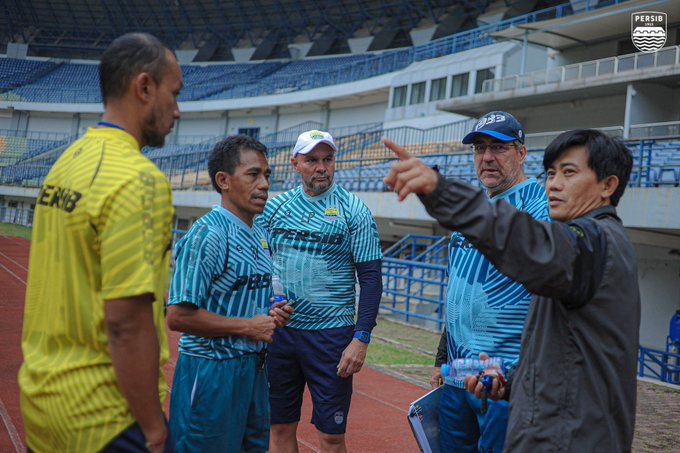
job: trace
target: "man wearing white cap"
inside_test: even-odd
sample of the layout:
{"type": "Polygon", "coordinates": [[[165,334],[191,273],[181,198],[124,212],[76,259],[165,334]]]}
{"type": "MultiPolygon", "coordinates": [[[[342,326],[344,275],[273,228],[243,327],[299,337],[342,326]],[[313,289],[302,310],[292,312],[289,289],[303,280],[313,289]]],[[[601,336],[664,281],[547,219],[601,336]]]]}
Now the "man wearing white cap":
{"type": "Polygon", "coordinates": [[[301,178],[301,185],[269,201],[257,221],[270,231],[274,274],[280,276],[287,299],[296,301],[295,312],[288,325],[274,335],[267,363],[270,387],[271,422],[270,453],[298,452],[296,435],[305,384],[309,387],[313,403],[312,423],[316,426],[322,452],[346,452],[344,437],[352,391],[352,375],[362,368],[377,314],[382,290],[381,260],[382,256],[376,223],[370,211],[359,198],[333,183],[337,146],[328,132],[312,130],[299,135],[290,163],[301,178]],[[361,287],[356,324],[355,319],[355,285],[357,278],[361,287]]]}

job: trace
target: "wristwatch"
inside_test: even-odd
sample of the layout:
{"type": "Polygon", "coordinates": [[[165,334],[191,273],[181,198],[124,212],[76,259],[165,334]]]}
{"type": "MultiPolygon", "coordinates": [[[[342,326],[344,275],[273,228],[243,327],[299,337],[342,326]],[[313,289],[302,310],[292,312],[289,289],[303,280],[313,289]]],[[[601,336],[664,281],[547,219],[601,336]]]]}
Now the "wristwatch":
{"type": "Polygon", "coordinates": [[[355,338],[362,342],[369,345],[371,337],[371,333],[367,331],[355,331],[354,335],[354,339],[355,338]]]}

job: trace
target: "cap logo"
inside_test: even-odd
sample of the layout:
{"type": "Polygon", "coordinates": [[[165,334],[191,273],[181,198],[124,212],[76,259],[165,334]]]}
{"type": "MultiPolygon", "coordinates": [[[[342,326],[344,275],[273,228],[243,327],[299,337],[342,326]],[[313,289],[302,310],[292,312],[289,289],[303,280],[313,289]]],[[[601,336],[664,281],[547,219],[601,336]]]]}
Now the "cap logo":
{"type": "Polygon", "coordinates": [[[507,120],[505,115],[497,114],[494,115],[490,115],[481,119],[477,124],[475,128],[475,130],[479,130],[485,126],[488,125],[499,122],[503,122],[507,120]]]}
{"type": "Polygon", "coordinates": [[[325,138],[323,134],[321,132],[317,131],[311,131],[309,134],[310,138],[316,140],[320,140],[325,138]]]}

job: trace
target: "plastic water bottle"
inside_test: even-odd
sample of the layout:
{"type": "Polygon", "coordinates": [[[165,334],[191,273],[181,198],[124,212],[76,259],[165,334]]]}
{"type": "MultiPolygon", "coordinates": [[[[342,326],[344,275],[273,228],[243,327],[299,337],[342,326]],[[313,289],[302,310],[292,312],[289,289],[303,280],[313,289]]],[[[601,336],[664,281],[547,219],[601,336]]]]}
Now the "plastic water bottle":
{"type": "MultiPolygon", "coordinates": [[[[486,370],[496,370],[499,374],[504,375],[505,371],[502,358],[497,357],[492,357],[484,360],[471,358],[461,358],[453,360],[451,366],[444,364],[441,367],[441,373],[443,377],[451,377],[454,381],[462,383],[467,375],[477,376],[482,372],[486,370]]],[[[481,393],[481,399],[480,412],[482,415],[486,414],[488,407],[488,394],[491,390],[494,377],[490,375],[483,375],[479,381],[483,384],[483,389],[481,393]]]]}
{"type": "Polygon", "coordinates": [[[281,302],[285,300],[283,290],[283,286],[279,276],[274,274],[271,279],[272,290],[274,297],[274,301],[271,305],[281,302]]]}
{"type": "Polygon", "coordinates": [[[467,375],[477,376],[481,372],[488,369],[496,370],[500,373],[505,375],[503,361],[500,357],[492,357],[484,360],[472,358],[462,358],[454,359],[451,365],[445,364],[441,365],[441,373],[443,377],[448,377],[456,381],[462,382],[467,375]]]}

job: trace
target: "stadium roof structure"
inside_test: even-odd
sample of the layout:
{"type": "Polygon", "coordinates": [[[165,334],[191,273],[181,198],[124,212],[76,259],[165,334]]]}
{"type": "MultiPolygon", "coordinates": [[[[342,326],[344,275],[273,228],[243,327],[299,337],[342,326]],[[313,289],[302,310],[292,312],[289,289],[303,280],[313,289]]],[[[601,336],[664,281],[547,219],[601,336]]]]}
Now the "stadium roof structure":
{"type": "MultiPolygon", "coordinates": [[[[486,81],[481,93],[459,97],[438,103],[437,107],[441,110],[473,117],[477,117],[490,110],[522,111],[547,104],[568,103],[573,104],[589,100],[614,96],[624,99],[631,83],[645,81],[669,87],[677,86],[680,75],[680,46],[667,45],[655,53],[635,53],[613,56],[509,76],[486,81]]],[[[669,25],[680,22],[680,0],[631,0],[598,9],[548,20],[522,24],[491,33],[492,37],[523,41],[561,50],[598,43],[613,38],[631,38],[631,13],[656,9],[666,12],[669,25]]]]}
{"type": "Polygon", "coordinates": [[[453,14],[471,18],[469,23],[460,22],[449,34],[475,25],[474,19],[488,6],[491,0],[335,0],[322,2],[305,0],[241,0],[237,1],[199,0],[4,0],[0,5],[0,50],[9,42],[28,44],[31,55],[71,58],[97,58],[115,37],[130,31],[144,31],[159,36],[171,49],[204,50],[206,60],[232,60],[231,48],[251,46],[257,48],[251,59],[290,58],[287,45],[294,42],[321,42],[319,55],[351,52],[346,42],[359,30],[370,36],[385,31],[391,32],[380,49],[411,46],[409,31],[423,24],[435,25],[453,14]]]}
{"type": "Polygon", "coordinates": [[[680,20],[680,2],[676,0],[632,0],[595,11],[567,16],[544,21],[517,25],[491,34],[493,38],[501,38],[523,40],[525,36],[528,42],[560,50],[572,47],[590,44],[618,35],[625,36],[630,36],[631,28],[631,13],[640,11],[659,10],[667,13],[669,25],[673,19],[680,20]]]}

